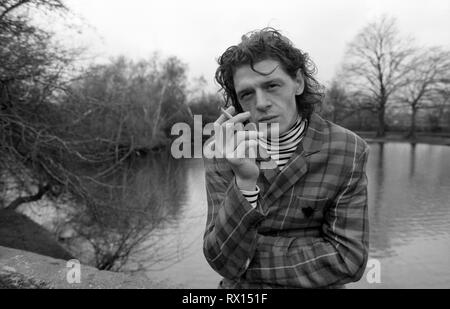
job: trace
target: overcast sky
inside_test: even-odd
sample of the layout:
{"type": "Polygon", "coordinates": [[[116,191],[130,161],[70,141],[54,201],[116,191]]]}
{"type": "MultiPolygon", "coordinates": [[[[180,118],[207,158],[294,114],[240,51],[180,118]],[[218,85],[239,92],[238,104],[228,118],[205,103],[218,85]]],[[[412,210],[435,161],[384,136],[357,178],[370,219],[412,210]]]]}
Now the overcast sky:
{"type": "Polygon", "coordinates": [[[84,38],[94,53],[107,57],[122,54],[136,59],[148,57],[153,51],[158,51],[165,56],[175,55],[189,65],[189,77],[204,76],[209,83],[211,89],[215,89],[213,78],[216,67],[216,59],[226,48],[239,42],[241,35],[251,30],[269,26],[279,29],[293,41],[296,46],[310,54],[318,68],[318,78],[323,82],[330,81],[343,58],[346,44],[351,41],[363,26],[384,13],[397,18],[401,33],[413,35],[421,45],[440,45],[450,48],[450,0],[444,0],[271,0],[159,0],[65,0],[70,8],[92,26],[92,34],[84,38]]]}

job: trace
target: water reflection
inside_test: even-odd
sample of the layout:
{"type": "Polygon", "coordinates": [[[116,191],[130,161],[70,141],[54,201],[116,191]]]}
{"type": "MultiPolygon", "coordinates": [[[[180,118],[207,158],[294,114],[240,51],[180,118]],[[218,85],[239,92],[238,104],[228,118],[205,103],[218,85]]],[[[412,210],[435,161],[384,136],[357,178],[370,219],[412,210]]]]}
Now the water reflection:
{"type": "MultiPolygon", "coordinates": [[[[421,144],[395,143],[372,143],[370,147],[370,153],[367,170],[369,180],[370,258],[380,259],[382,268],[382,285],[369,285],[364,278],[359,282],[349,286],[354,287],[450,287],[450,268],[447,263],[450,247],[450,147],[421,144]]],[[[161,261],[156,268],[146,270],[149,277],[161,280],[167,280],[178,286],[193,288],[216,288],[219,277],[207,264],[202,255],[202,238],[206,216],[206,197],[204,185],[203,165],[201,160],[192,160],[186,166],[186,194],[181,200],[176,222],[168,225],[160,231],[167,235],[160,240],[164,243],[177,242],[183,244],[185,249],[176,251],[178,262],[174,265],[161,261]]]]}
{"type": "MultiPolygon", "coordinates": [[[[377,258],[383,261],[385,279],[380,287],[429,287],[436,283],[436,287],[450,286],[450,270],[446,257],[450,251],[450,189],[450,176],[448,172],[450,167],[450,148],[445,146],[437,146],[421,144],[395,143],[374,143],[370,145],[371,150],[368,165],[369,189],[369,209],[371,232],[370,252],[371,258],[377,258]]],[[[362,279],[356,286],[370,287],[362,279]]]]}
{"type": "Polygon", "coordinates": [[[76,231],[78,236],[73,245],[84,245],[79,251],[93,254],[88,262],[103,270],[133,270],[146,269],[148,265],[161,259],[168,260],[173,259],[173,255],[164,250],[171,248],[171,244],[161,243],[159,234],[182,220],[179,216],[182,204],[186,198],[187,186],[186,182],[187,172],[182,161],[174,160],[168,154],[155,156],[150,156],[144,159],[132,160],[123,165],[118,166],[116,170],[99,181],[91,181],[88,186],[92,200],[85,211],[81,212],[71,219],[71,224],[76,231]],[[92,246],[86,248],[87,243],[92,246]],[[135,258],[139,255],[143,258],[135,258]]]}
{"type": "Polygon", "coordinates": [[[371,152],[368,163],[370,216],[371,224],[371,251],[374,256],[388,256],[394,254],[393,248],[397,245],[406,243],[419,236],[434,236],[442,234],[448,235],[449,227],[449,193],[448,188],[450,181],[449,176],[442,173],[442,169],[448,169],[449,162],[448,157],[448,147],[440,146],[421,145],[402,143],[379,144],[371,144],[371,152]]]}
{"type": "Polygon", "coordinates": [[[414,175],[415,171],[416,159],[416,143],[411,143],[410,146],[410,152],[409,167],[410,165],[409,172],[409,179],[411,179],[414,175]]]}

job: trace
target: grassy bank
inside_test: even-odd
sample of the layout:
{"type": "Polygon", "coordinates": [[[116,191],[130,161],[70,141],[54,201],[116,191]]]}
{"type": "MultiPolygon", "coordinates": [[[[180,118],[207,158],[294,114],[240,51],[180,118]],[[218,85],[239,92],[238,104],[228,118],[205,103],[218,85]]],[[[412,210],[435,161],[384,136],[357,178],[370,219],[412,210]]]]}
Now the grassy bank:
{"type": "Polygon", "coordinates": [[[68,260],[73,258],[71,254],[61,247],[53,235],[42,227],[26,216],[12,210],[0,209],[0,246],[3,246],[28,251],[55,258],[68,260]]]}

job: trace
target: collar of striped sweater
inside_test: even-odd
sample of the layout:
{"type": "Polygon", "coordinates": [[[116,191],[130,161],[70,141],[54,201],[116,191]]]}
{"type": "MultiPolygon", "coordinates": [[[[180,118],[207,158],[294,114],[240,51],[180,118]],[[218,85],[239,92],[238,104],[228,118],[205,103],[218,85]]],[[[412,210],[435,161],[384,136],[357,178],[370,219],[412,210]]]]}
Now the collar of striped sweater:
{"type": "Polygon", "coordinates": [[[282,134],[276,139],[269,139],[259,138],[260,144],[267,152],[276,163],[281,171],[292,156],[303,137],[307,124],[306,120],[299,117],[293,126],[293,127],[286,132],[282,134]]]}

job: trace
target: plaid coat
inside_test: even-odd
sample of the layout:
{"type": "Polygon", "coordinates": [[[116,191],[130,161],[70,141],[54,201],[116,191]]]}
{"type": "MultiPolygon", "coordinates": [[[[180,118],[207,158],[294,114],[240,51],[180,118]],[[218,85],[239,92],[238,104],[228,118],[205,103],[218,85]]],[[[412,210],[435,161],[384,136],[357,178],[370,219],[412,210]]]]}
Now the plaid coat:
{"type": "Polygon", "coordinates": [[[367,263],[369,229],[367,199],[367,179],[365,168],[368,155],[368,146],[365,141],[352,132],[325,120],[313,113],[306,132],[296,151],[281,172],[276,168],[272,170],[262,170],[257,184],[261,190],[257,208],[252,208],[237,186],[231,169],[225,159],[205,159],[206,184],[208,211],[203,251],[207,261],[214,270],[224,277],[220,287],[243,288],[309,288],[334,287],[358,280],[362,277],[367,263]]]}

